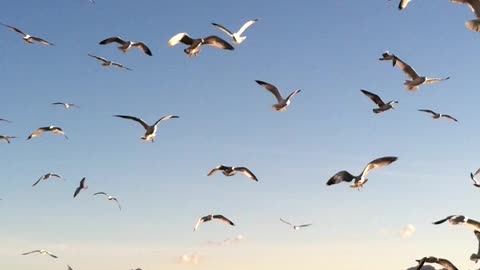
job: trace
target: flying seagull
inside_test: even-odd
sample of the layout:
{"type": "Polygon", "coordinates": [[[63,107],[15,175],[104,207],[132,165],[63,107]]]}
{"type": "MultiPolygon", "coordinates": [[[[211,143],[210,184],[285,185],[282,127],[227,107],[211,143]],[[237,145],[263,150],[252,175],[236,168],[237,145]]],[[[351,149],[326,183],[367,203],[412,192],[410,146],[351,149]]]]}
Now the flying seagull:
{"type": "Polygon", "coordinates": [[[394,109],[394,108],[393,104],[397,104],[399,102],[395,100],[384,103],[382,99],[377,95],[373,93],[369,92],[365,90],[361,90],[362,93],[364,94],[378,106],[378,108],[375,108],[374,107],[373,112],[377,114],[388,110],[390,109],[394,109]]]}
{"type": "Polygon", "coordinates": [[[58,258],[58,257],[49,252],[45,250],[35,250],[33,251],[32,251],[25,253],[21,254],[24,255],[28,255],[34,253],[39,253],[43,255],[48,255],[54,258],[58,258]]]}
{"type": "MultiPolygon", "coordinates": [[[[405,9],[412,0],[400,0],[398,7],[399,10],[401,10],[405,9]]],[[[392,0],[388,0],[390,1],[392,0]]]]}
{"type": "Polygon", "coordinates": [[[434,119],[438,119],[442,117],[452,120],[456,122],[458,121],[458,120],[451,116],[446,114],[440,114],[435,112],[431,110],[421,109],[417,110],[423,112],[424,112],[432,114],[432,118],[434,119]]]}
{"type": "Polygon", "coordinates": [[[132,47],[137,47],[143,51],[146,55],[152,56],[152,52],[150,50],[144,43],[140,42],[125,41],[119,37],[111,37],[106,39],[99,42],[100,45],[104,45],[109,44],[114,42],[117,43],[121,45],[118,49],[125,53],[129,51],[132,47]]]}
{"type": "Polygon", "coordinates": [[[262,81],[256,80],[255,80],[258,84],[273,94],[276,98],[278,103],[271,106],[277,111],[284,112],[285,112],[288,106],[290,105],[292,97],[301,92],[301,90],[297,90],[289,94],[286,99],[283,99],[278,88],[271,84],[262,81]]]}
{"type": "Polygon", "coordinates": [[[201,217],[197,222],[194,228],[194,231],[196,231],[201,223],[207,222],[213,220],[215,220],[226,223],[232,226],[235,226],[235,224],[230,220],[222,215],[206,215],[208,216],[201,217]]]}
{"type": "Polygon", "coordinates": [[[238,45],[242,43],[246,38],[246,36],[241,36],[245,30],[254,24],[258,21],[258,19],[254,19],[247,22],[240,28],[238,32],[234,33],[233,33],[229,30],[223,26],[219,24],[213,23],[211,24],[214,26],[218,29],[222,31],[232,38],[234,42],[234,44],[238,45]]]}
{"type": "Polygon", "coordinates": [[[133,120],[141,124],[144,128],[146,130],[144,135],[141,139],[146,141],[150,141],[153,143],[155,139],[157,129],[157,125],[162,121],[165,121],[176,118],[179,118],[179,116],[171,115],[166,116],[161,118],[155,122],[152,126],[149,126],[146,122],[139,118],[131,116],[123,115],[113,115],[116,117],[133,120]]]}
{"type": "Polygon", "coordinates": [[[311,224],[295,225],[292,224],[286,221],[281,218],[280,217],[280,221],[282,221],[282,222],[287,224],[293,227],[294,230],[298,230],[304,227],[307,227],[313,225],[311,224]]]}
{"type": "Polygon", "coordinates": [[[440,265],[444,267],[445,270],[458,270],[458,268],[449,261],[449,260],[441,258],[437,258],[432,256],[428,257],[425,257],[421,259],[417,260],[416,260],[419,264],[416,270],[420,270],[426,262],[427,263],[435,263],[440,265]]]}
{"type": "Polygon", "coordinates": [[[472,180],[474,183],[473,185],[477,187],[480,187],[480,181],[478,181],[475,177],[480,173],[480,169],[479,169],[474,173],[470,173],[470,176],[472,180]]]}
{"type": "Polygon", "coordinates": [[[168,46],[172,47],[180,43],[190,46],[184,49],[184,51],[189,57],[197,56],[200,53],[202,45],[209,45],[219,49],[230,50],[234,50],[234,47],[226,41],[222,39],[217,36],[212,35],[205,38],[200,38],[194,39],[190,37],[187,33],[179,33],[171,38],[168,42],[168,46]]]}
{"type": "Polygon", "coordinates": [[[4,140],[5,141],[9,144],[11,143],[10,140],[11,139],[17,138],[19,137],[11,136],[0,135],[0,140],[4,140]]]}
{"type": "Polygon", "coordinates": [[[257,177],[247,168],[245,167],[234,167],[222,165],[218,165],[218,166],[211,170],[208,174],[208,176],[210,176],[214,174],[215,172],[220,171],[226,176],[232,176],[236,174],[237,172],[241,172],[242,173],[249,178],[255,181],[258,181],[257,177]]]}
{"type": "Polygon", "coordinates": [[[64,106],[65,109],[71,108],[75,107],[78,108],[80,107],[72,103],[71,103],[55,102],[50,104],[55,105],[60,105],[64,106]]]}
{"type": "Polygon", "coordinates": [[[87,55],[91,57],[92,57],[100,61],[102,66],[107,67],[112,66],[116,66],[120,68],[126,69],[127,70],[133,70],[119,63],[113,62],[102,57],[97,56],[89,54],[87,55]]]}
{"type": "Polygon", "coordinates": [[[110,201],[112,200],[116,202],[120,210],[121,210],[121,207],[119,201],[118,202],[117,198],[111,196],[104,192],[98,192],[93,194],[94,196],[97,195],[105,195],[108,200],[110,201]]]}
{"type": "Polygon", "coordinates": [[[480,32],[480,0],[449,0],[453,3],[460,4],[466,4],[475,15],[476,19],[465,22],[465,24],[466,28],[474,32],[480,32]]]}
{"type": "Polygon", "coordinates": [[[19,29],[12,26],[7,25],[2,23],[0,23],[1,24],[6,27],[14,31],[23,36],[23,40],[28,43],[31,44],[35,42],[37,42],[44,45],[50,45],[54,46],[55,45],[51,43],[40,38],[32,36],[28,34],[26,34],[19,29]]]}
{"type": "Polygon", "coordinates": [[[356,180],[349,187],[361,189],[368,180],[366,177],[371,170],[385,167],[398,159],[398,157],[388,156],[376,159],[367,164],[363,171],[358,176],[354,176],[347,171],[341,171],[337,173],[328,180],[326,184],[331,185],[337,184],[343,182],[351,182],[352,180],[356,180]]]}
{"type": "Polygon", "coordinates": [[[61,175],[53,173],[48,173],[44,175],[39,178],[32,186],[33,187],[37,185],[41,180],[46,180],[52,177],[61,178],[59,179],[64,179],[61,175]]]}
{"type": "Polygon", "coordinates": [[[430,78],[423,76],[419,76],[413,68],[393,54],[390,54],[388,51],[382,54],[382,58],[378,60],[387,61],[392,61],[393,66],[397,66],[412,80],[405,80],[404,85],[406,90],[413,91],[417,91],[420,85],[424,84],[428,84],[437,83],[448,79],[451,77],[441,78],[430,78]]]}
{"type": "Polygon", "coordinates": [[[86,189],[88,189],[88,187],[85,183],[86,178],[84,178],[86,177],[82,178],[80,182],[79,187],[77,187],[74,193],[73,198],[74,198],[79,194],[81,190],[86,189]]]}
{"type": "Polygon", "coordinates": [[[52,126],[48,126],[50,127],[43,127],[39,128],[30,135],[28,136],[27,140],[29,140],[38,136],[45,132],[51,132],[54,134],[59,134],[63,135],[67,140],[68,138],[60,127],[52,126]]]}

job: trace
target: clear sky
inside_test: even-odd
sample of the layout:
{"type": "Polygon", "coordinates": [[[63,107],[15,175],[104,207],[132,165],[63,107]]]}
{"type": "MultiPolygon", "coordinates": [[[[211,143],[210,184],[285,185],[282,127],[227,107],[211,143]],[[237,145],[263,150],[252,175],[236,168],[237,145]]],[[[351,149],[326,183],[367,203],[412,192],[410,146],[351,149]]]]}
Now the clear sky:
{"type": "Polygon", "coordinates": [[[397,11],[397,1],[211,1],[97,0],[95,5],[86,0],[19,0],[2,2],[0,21],[57,44],[53,47],[24,43],[20,36],[6,28],[0,27],[0,59],[1,83],[0,116],[14,123],[0,123],[0,134],[21,137],[1,146],[2,174],[0,184],[0,270],[66,269],[66,263],[76,270],[89,269],[234,269],[405,269],[412,266],[417,258],[430,255],[448,258],[462,269],[476,267],[468,258],[478,245],[473,233],[464,227],[432,226],[431,222],[451,214],[463,214],[480,220],[480,192],[471,185],[468,174],[479,167],[478,152],[478,53],[480,34],[468,31],[463,24],[474,17],[467,7],[444,1],[413,1],[405,11],[397,11]],[[197,38],[214,34],[229,39],[211,25],[213,21],[234,30],[254,17],[260,20],[246,31],[247,40],[231,52],[207,47],[194,59],[183,54],[183,46],[167,47],[167,41],[174,35],[184,31],[197,38]],[[341,169],[358,174],[370,160],[389,155],[398,156],[398,161],[369,175],[370,182],[359,192],[343,184],[327,187],[324,182],[341,169]],[[421,86],[417,94],[403,90],[404,73],[377,59],[386,49],[396,54],[425,76],[452,77],[448,82],[421,86]],[[116,114],[135,115],[150,123],[170,113],[181,117],[159,125],[156,143],[142,142],[143,128],[132,121],[111,117],[116,114]],[[276,85],[285,94],[302,89],[284,114],[271,109],[274,97],[253,81],[262,80],[276,85]],[[97,42],[114,35],[148,44],[154,55],[150,58],[136,49],[124,55],[113,45],[100,46],[97,42]],[[207,178],[209,170],[220,164],[249,167],[259,178],[258,184],[240,175],[228,178],[218,174],[207,178]],[[363,89],[379,94],[384,100],[399,100],[397,108],[379,115],[372,114],[373,103],[358,90],[363,89]],[[191,231],[200,215],[221,213],[235,221],[235,228],[215,223],[203,224],[195,234],[191,231]],[[49,134],[27,141],[26,137],[37,128],[52,125],[63,127],[70,140],[49,134]],[[87,53],[102,56],[132,68],[132,72],[113,68],[105,69],[87,53]],[[456,117],[460,121],[433,120],[416,109],[430,109],[456,117]],[[33,182],[47,172],[60,173],[67,181],[48,180],[32,188],[33,182]],[[91,195],[102,190],[119,198],[123,208],[120,212],[112,202],[91,195]],[[279,221],[281,217],[295,223],[314,223],[308,228],[296,232],[279,221]],[[47,249],[60,258],[19,255],[33,249],[47,249]],[[73,200],[72,195],[82,177],[86,177],[89,188],[73,200]],[[49,104],[58,101],[76,103],[82,108],[67,110],[49,104]],[[242,235],[243,240],[220,246],[207,245],[208,241],[221,241],[242,235]],[[409,223],[417,229],[407,240],[398,234],[409,223]],[[198,264],[176,261],[183,255],[198,258],[198,264]]]}

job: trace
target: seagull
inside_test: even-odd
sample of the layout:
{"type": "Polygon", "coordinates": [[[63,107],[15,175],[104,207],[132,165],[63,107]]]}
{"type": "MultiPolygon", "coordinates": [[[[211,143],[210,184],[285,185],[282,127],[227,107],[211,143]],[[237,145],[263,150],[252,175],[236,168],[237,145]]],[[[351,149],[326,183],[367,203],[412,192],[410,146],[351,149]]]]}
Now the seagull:
{"type": "MultiPolygon", "coordinates": [[[[413,0],[402,0],[399,2],[398,9],[401,10],[402,10],[406,8],[409,3],[410,2],[413,0]]],[[[392,0],[388,0],[390,1],[392,0]]]]}
{"type": "Polygon", "coordinates": [[[234,167],[222,165],[218,165],[218,166],[211,170],[208,174],[208,176],[210,176],[214,174],[216,172],[220,170],[226,176],[232,176],[239,172],[243,173],[244,175],[253,180],[258,182],[258,180],[257,178],[248,168],[244,167],[234,167]]]}
{"type": "Polygon", "coordinates": [[[206,215],[208,216],[201,217],[197,222],[194,228],[194,231],[196,231],[201,223],[207,222],[213,220],[218,220],[218,221],[226,223],[232,226],[235,226],[235,224],[230,220],[222,215],[206,215]]]}
{"type": "Polygon", "coordinates": [[[341,171],[337,173],[328,180],[326,184],[329,186],[343,182],[350,182],[355,179],[355,182],[349,186],[353,188],[358,188],[359,191],[368,180],[366,177],[369,172],[374,169],[378,168],[382,168],[390,164],[398,159],[398,157],[389,156],[376,159],[367,164],[367,165],[359,176],[354,176],[347,171],[341,171]]]}
{"type": "Polygon", "coordinates": [[[449,261],[449,260],[441,258],[437,258],[432,256],[428,257],[425,257],[421,259],[417,260],[416,260],[419,264],[416,270],[420,270],[426,262],[427,263],[435,263],[440,265],[444,267],[445,269],[446,270],[458,270],[458,268],[449,261]]]}
{"type": "Polygon", "coordinates": [[[58,258],[58,257],[49,252],[45,250],[35,250],[33,251],[32,251],[25,253],[21,254],[24,255],[28,255],[34,253],[40,253],[44,255],[48,255],[54,258],[58,258]]]}
{"type": "Polygon", "coordinates": [[[143,51],[146,55],[152,56],[152,54],[150,50],[144,43],[140,42],[125,41],[123,40],[119,37],[112,37],[105,39],[98,43],[101,45],[105,45],[110,43],[115,42],[121,45],[118,49],[125,53],[129,51],[132,47],[137,47],[143,51]]]}
{"type": "Polygon", "coordinates": [[[52,177],[61,178],[59,179],[64,179],[61,175],[53,173],[48,173],[44,175],[39,178],[32,186],[33,187],[37,185],[41,180],[46,180],[52,177]]]}
{"type": "Polygon", "coordinates": [[[44,45],[50,45],[54,46],[55,45],[51,43],[40,38],[36,37],[26,34],[19,29],[12,26],[7,25],[2,23],[0,23],[1,24],[6,27],[18,33],[23,36],[23,40],[28,43],[31,44],[35,42],[37,42],[44,45]]]}
{"type": "Polygon", "coordinates": [[[97,195],[105,195],[110,202],[112,200],[116,202],[120,210],[121,210],[121,207],[119,201],[118,202],[117,198],[111,196],[104,192],[98,192],[93,194],[94,196],[97,195]]]}
{"type": "Polygon", "coordinates": [[[273,94],[276,98],[278,103],[271,106],[277,111],[284,112],[285,112],[288,106],[290,105],[292,97],[301,92],[301,90],[297,90],[289,94],[286,99],[283,99],[277,87],[268,83],[262,81],[256,80],[255,80],[258,84],[273,94]]]}
{"type": "Polygon", "coordinates": [[[398,101],[394,100],[387,103],[384,103],[381,98],[377,95],[373,93],[369,92],[365,90],[361,90],[362,93],[364,94],[378,106],[378,108],[373,109],[373,112],[377,114],[388,110],[390,109],[394,109],[393,103],[394,104],[398,104],[398,101]]]}
{"type": "Polygon", "coordinates": [[[294,230],[298,230],[304,227],[307,227],[312,225],[312,224],[296,225],[294,225],[286,221],[281,218],[280,219],[282,222],[287,224],[293,227],[294,230]]]}
{"type": "Polygon", "coordinates": [[[246,38],[246,36],[241,36],[245,30],[254,24],[258,21],[258,19],[254,19],[247,22],[240,28],[238,32],[234,33],[233,33],[223,26],[219,24],[213,23],[211,24],[214,26],[218,29],[222,31],[232,38],[234,42],[234,44],[238,45],[242,43],[246,38]]]}
{"type": "Polygon", "coordinates": [[[74,193],[73,198],[74,198],[79,194],[82,189],[88,189],[88,187],[85,183],[86,178],[84,178],[86,177],[82,178],[80,182],[79,187],[77,187],[74,193]]]}
{"type": "Polygon", "coordinates": [[[13,123],[11,121],[4,119],[0,118],[0,122],[2,122],[13,123]]]}
{"type": "Polygon", "coordinates": [[[72,108],[70,107],[74,108],[73,107],[79,108],[80,107],[72,103],[71,103],[55,102],[50,104],[55,105],[61,105],[65,107],[65,109],[72,108]]]}
{"type": "Polygon", "coordinates": [[[472,180],[474,183],[473,185],[477,187],[480,187],[480,181],[478,181],[475,177],[480,173],[480,169],[479,169],[474,173],[470,173],[470,176],[472,180]]]}
{"type": "Polygon", "coordinates": [[[453,3],[459,4],[463,4],[467,5],[474,14],[475,14],[476,18],[475,20],[471,20],[466,22],[465,23],[466,28],[474,32],[480,32],[480,0],[449,0],[453,3]]]}
{"type": "Polygon", "coordinates": [[[63,135],[67,140],[68,138],[60,127],[52,126],[48,126],[50,127],[43,127],[39,128],[34,132],[30,135],[28,136],[27,140],[29,140],[38,136],[45,132],[51,132],[54,134],[59,134],[63,135]]]}
{"type": "Polygon", "coordinates": [[[378,60],[387,61],[392,60],[393,66],[397,66],[412,80],[405,80],[404,85],[406,90],[413,91],[417,91],[420,85],[425,84],[429,84],[436,83],[450,79],[450,77],[440,78],[430,78],[423,76],[419,76],[413,68],[393,54],[391,54],[388,51],[382,54],[382,58],[378,60]]]}
{"type": "Polygon", "coordinates": [[[10,144],[10,139],[18,138],[19,137],[12,136],[8,136],[0,135],[0,140],[4,140],[5,141],[9,144],[10,144]]]}
{"type": "Polygon", "coordinates": [[[234,50],[234,47],[226,41],[222,39],[217,36],[212,35],[205,38],[200,38],[194,39],[190,37],[187,33],[179,33],[171,38],[168,42],[168,46],[172,47],[180,43],[190,46],[186,48],[185,47],[184,52],[190,57],[196,56],[200,53],[202,45],[209,45],[219,49],[230,50],[234,50]]]}
{"type": "Polygon", "coordinates": [[[113,66],[117,66],[117,67],[125,69],[130,71],[133,70],[119,63],[113,62],[102,57],[97,56],[89,54],[87,55],[94,58],[95,58],[100,61],[101,61],[101,65],[105,67],[113,66]]]}
{"type": "Polygon", "coordinates": [[[165,121],[176,118],[179,118],[179,116],[171,115],[166,116],[161,118],[154,123],[154,125],[150,126],[144,121],[141,119],[136,117],[124,115],[113,115],[116,117],[133,120],[141,124],[144,128],[146,130],[144,135],[141,139],[146,141],[150,141],[153,143],[155,139],[157,129],[157,125],[162,121],[165,121]]]}
{"type": "Polygon", "coordinates": [[[456,122],[458,121],[458,120],[449,115],[444,114],[440,114],[435,112],[431,110],[421,109],[417,110],[420,111],[432,114],[432,118],[434,119],[438,119],[442,117],[452,120],[456,122]]]}

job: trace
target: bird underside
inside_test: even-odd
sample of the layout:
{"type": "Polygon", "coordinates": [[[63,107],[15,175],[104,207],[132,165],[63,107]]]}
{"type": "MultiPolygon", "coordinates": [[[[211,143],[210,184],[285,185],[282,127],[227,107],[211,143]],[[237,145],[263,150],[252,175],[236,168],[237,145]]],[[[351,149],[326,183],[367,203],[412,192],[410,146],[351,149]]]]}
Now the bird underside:
{"type": "Polygon", "coordinates": [[[277,111],[281,112],[285,112],[287,108],[288,105],[283,103],[278,103],[273,105],[272,104],[272,108],[277,111]]]}
{"type": "Polygon", "coordinates": [[[366,180],[360,181],[362,180],[356,181],[352,184],[349,186],[352,188],[357,188],[359,190],[364,187],[365,184],[367,183],[368,179],[364,179],[366,180]]]}

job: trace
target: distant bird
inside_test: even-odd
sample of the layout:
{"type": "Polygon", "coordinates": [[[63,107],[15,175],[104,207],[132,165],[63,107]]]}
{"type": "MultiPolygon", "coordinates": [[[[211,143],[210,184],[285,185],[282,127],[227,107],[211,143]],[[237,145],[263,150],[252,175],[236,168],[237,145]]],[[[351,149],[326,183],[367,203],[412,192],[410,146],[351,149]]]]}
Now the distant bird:
{"type": "Polygon", "coordinates": [[[64,106],[65,109],[71,108],[75,107],[78,108],[80,107],[72,103],[71,103],[55,102],[50,104],[55,105],[60,105],[64,106]]]}
{"type": "Polygon", "coordinates": [[[29,140],[38,136],[45,132],[51,132],[54,134],[59,134],[63,135],[67,140],[68,138],[60,127],[52,126],[48,126],[50,127],[42,127],[38,129],[30,135],[28,136],[27,140],[29,140]]]}
{"type": "MultiPolygon", "coordinates": [[[[413,0],[400,0],[398,7],[399,10],[402,10],[406,8],[409,3],[410,2],[413,0]]],[[[392,0],[388,0],[390,1],[392,0]]]]}
{"type": "Polygon", "coordinates": [[[413,91],[417,91],[420,85],[424,84],[428,84],[437,83],[446,80],[450,79],[450,77],[442,78],[430,78],[423,76],[419,76],[413,68],[393,54],[391,54],[387,51],[388,52],[383,53],[381,58],[378,60],[387,61],[392,61],[393,66],[397,66],[412,80],[405,80],[404,85],[406,90],[413,91]]]}
{"type": "Polygon", "coordinates": [[[113,62],[102,57],[97,56],[89,54],[87,55],[91,57],[92,57],[100,61],[101,61],[101,65],[105,67],[114,66],[128,70],[132,71],[130,70],[133,70],[119,63],[113,62]]]}
{"type": "Polygon", "coordinates": [[[105,195],[108,200],[110,201],[114,200],[112,201],[115,201],[121,211],[121,206],[118,200],[117,199],[117,198],[111,196],[104,192],[98,192],[93,194],[94,196],[97,195],[105,195]]]}
{"type": "Polygon", "coordinates": [[[416,270],[420,270],[426,262],[427,263],[435,263],[440,265],[444,267],[445,269],[446,270],[458,270],[458,268],[449,261],[449,260],[441,258],[437,258],[432,256],[428,257],[425,257],[421,259],[417,260],[416,260],[419,264],[416,270]]]}
{"type": "Polygon", "coordinates": [[[50,45],[54,46],[55,45],[51,43],[40,38],[32,36],[28,34],[26,34],[19,29],[12,26],[7,25],[2,23],[0,23],[1,24],[6,27],[14,31],[23,36],[23,40],[28,43],[31,44],[35,42],[45,45],[50,45]]]}
{"type": "Polygon", "coordinates": [[[440,114],[435,112],[431,110],[421,109],[417,110],[423,112],[424,112],[432,114],[432,118],[434,119],[438,119],[442,117],[445,118],[452,120],[456,122],[458,121],[458,120],[451,116],[446,114],[440,114]]]}
{"type": "Polygon", "coordinates": [[[298,230],[304,227],[307,227],[312,225],[312,224],[296,225],[294,225],[286,221],[281,218],[280,217],[280,221],[282,221],[282,222],[287,224],[293,227],[294,230],[298,230]]]}
{"type": "Polygon", "coordinates": [[[48,173],[44,175],[39,178],[32,186],[33,187],[37,185],[40,181],[50,179],[48,178],[54,177],[62,179],[64,179],[61,175],[53,173],[48,173]]]}
{"type": "Polygon", "coordinates": [[[273,85],[262,81],[256,80],[255,80],[258,84],[273,94],[276,98],[278,103],[271,106],[277,111],[284,112],[285,112],[288,106],[290,105],[292,97],[301,92],[301,90],[297,90],[289,94],[285,100],[280,93],[279,89],[273,85]]]}
{"type": "Polygon", "coordinates": [[[234,167],[222,165],[218,165],[218,166],[211,170],[208,174],[208,176],[210,176],[214,174],[215,172],[220,171],[226,176],[232,176],[236,174],[238,172],[242,173],[249,178],[255,181],[258,181],[257,177],[247,168],[245,167],[234,167]]]}
{"type": "Polygon", "coordinates": [[[21,254],[23,255],[27,255],[35,253],[39,253],[43,255],[48,255],[54,258],[58,258],[58,257],[49,252],[45,250],[35,250],[33,251],[32,251],[25,253],[21,254]]]}
{"type": "Polygon", "coordinates": [[[475,178],[480,172],[480,169],[479,169],[474,173],[470,173],[470,176],[472,180],[474,183],[473,185],[480,188],[480,181],[475,178]]]}
{"type": "Polygon", "coordinates": [[[359,176],[354,176],[347,171],[341,171],[337,173],[328,180],[326,184],[331,185],[337,184],[343,182],[351,182],[352,180],[356,180],[349,187],[361,189],[368,180],[366,177],[371,170],[385,167],[398,159],[397,157],[389,156],[376,159],[367,164],[367,165],[359,176]]]}
{"type": "Polygon", "coordinates": [[[200,38],[194,39],[190,37],[187,33],[179,33],[171,38],[168,42],[168,46],[172,47],[180,43],[190,46],[184,49],[184,51],[187,55],[191,57],[196,56],[200,53],[202,45],[209,45],[214,47],[218,49],[230,50],[234,50],[234,47],[226,41],[222,39],[217,36],[212,35],[205,38],[200,38]]]}
{"type": "Polygon", "coordinates": [[[234,33],[233,33],[229,30],[223,26],[219,24],[213,23],[211,24],[214,26],[218,29],[222,31],[232,38],[234,42],[234,44],[238,45],[242,43],[246,38],[246,36],[241,36],[245,30],[254,24],[258,21],[258,19],[254,19],[247,22],[240,28],[238,32],[234,33]]]}
{"type": "Polygon", "coordinates": [[[207,222],[212,220],[216,220],[222,222],[223,222],[232,226],[235,226],[235,224],[230,220],[222,215],[206,215],[208,216],[201,217],[197,222],[194,228],[194,231],[196,231],[201,223],[207,222]]]}
{"type": "Polygon", "coordinates": [[[453,3],[460,4],[466,4],[475,15],[476,19],[465,22],[465,25],[468,30],[475,32],[480,32],[480,0],[449,0],[453,3]]]}
{"type": "Polygon", "coordinates": [[[384,103],[382,99],[377,95],[373,93],[369,92],[365,90],[361,90],[362,93],[364,94],[378,106],[378,108],[373,109],[373,112],[377,114],[394,108],[393,104],[397,104],[399,102],[395,100],[384,103]]]}
{"type": "Polygon", "coordinates": [[[88,187],[85,183],[86,178],[84,178],[86,177],[82,178],[80,182],[79,187],[77,187],[74,193],[73,198],[74,198],[79,194],[81,190],[86,189],[88,189],[88,187]]]}
{"type": "Polygon", "coordinates": [[[171,115],[166,116],[161,118],[158,120],[152,125],[151,126],[141,119],[136,117],[124,115],[115,115],[113,116],[118,117],[135,121],[139,123],[143,126],[146,131],[143,137],[141,137],[142,140],[154,142],[156,136],[157,126],[161,121],[165,121],[170,120],[175,118],[179,118],[179,116],[171,115]]]}
{"type": "Polygon", "coordinates": [[[11,143],[10,140],[11,139],[17,138],[19,137],[11,136],[0,135],[0,140],[4,140],[5,141],[9,144],[11,143]]]}
{"type": "Polygon", "coordinates": [[[10,121],[5,119],[1,119],[0,117],[0,122],[2,122],[13,123],[10,121]]]}
{"type": "Polygon", "coordinates": [[[122,46],[118,47],[118,49],[125,53],[129,51],[132,47],[136,47],[140,49],[146,54],[150,56],[152,56],[152,52],[151,51],[145,44],[141,42],[125,41],[119,37],[111,37],[106,39],[99,42],[100,45],[104,45],[109,44],[114,42],[119,44],[122,46]]]}

